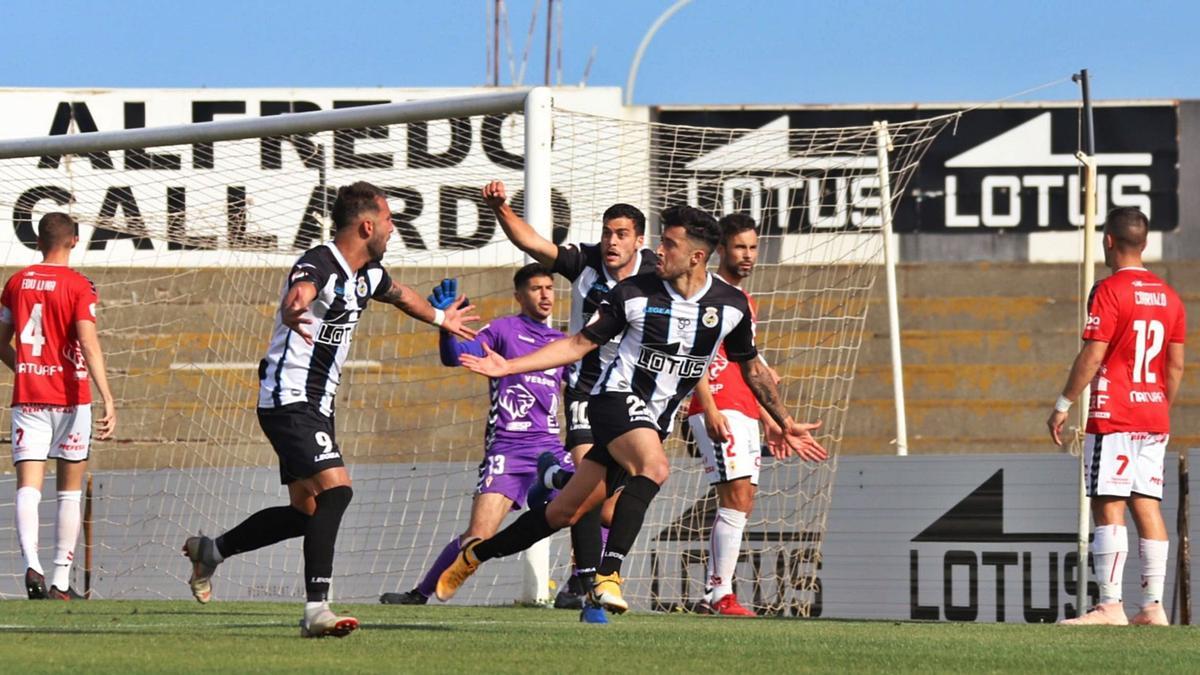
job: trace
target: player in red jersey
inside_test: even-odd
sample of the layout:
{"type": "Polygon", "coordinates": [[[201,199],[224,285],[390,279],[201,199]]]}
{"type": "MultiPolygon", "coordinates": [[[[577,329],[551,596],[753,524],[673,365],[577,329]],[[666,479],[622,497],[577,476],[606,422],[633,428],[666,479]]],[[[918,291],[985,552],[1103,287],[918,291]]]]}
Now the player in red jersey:
{"type": "MultiPolygon", "coordinates": [[[[786,456],[780,428],[761,408],[737,367],[731,368],[722,344],[692,398],[687,412],[693,437],[701,454],[706,478],[717,490],[718,507],[711,534],[704,598],[697,608],[697,612],[736,616],[754,616],[753,612],[740,604],[732,591],[732,579],[738,560],[744,528],[753,506],[759,477],[761,448],[759,422],[766,424],[768,447],[776,457],[786,456]]],[[[756,222],[746,214],[730,214],[720,219],[721,241],[717,248],[718,262],[717,277],[740,289],[742,281],[752,273],[758,257],[758,236],[756,222]]],[[[757,308],[747,292],[751,314],[756,319],[757,308]]]]}
{"type": "Polygon", "coordinates": [[[1129,546],[1124,518],[1127,505],[1138,529],[1143,595],[1142,609],[1131,622],[1146,625],[1168,625],[1161,602],[1168,555],[1168,535],[1159,507],[1163,489],[1163,460],[1169,437],[1169,407],[1178,394],[1184,368],[1185,315],[1183,302],[1167,283],[1141,266],[1149,225],[1147,217],[1134,207],[1111,210],[1105,222],[1103,241],[1106,263],[1113,273],[1092,288],[1082,338],[1084,342],[1047,423],[1054,443],[1063,445],[1062,432],[1071,404],[1090,380],[1091,388],[1084,452],[1089,472],[1088,489],[1095,526],[1092,553],[1100,594],[1100,604],[1085,615],[1061,623],[1126,625],[1128,621],[1121,600],[1122,573],[1129,546]]]}
{"type": "Polygon", "coordinates": [[[79,241],[77,223],[66,213],[56,212],[43,215],[38,226],[38,247],[43,256],[42,262],[22,269],[8,280],[0,297],[0,358],[15,374],[12,403],[12,434],[13,460],[17,474],[16,515],[17,535],[26,566],[25,581],[29,599],[79,599],[69,584],[73,553],[80,528],[82,483],[90,448],[92,419],[89,374],[101,395],[105,413],[96,423],[98,440],[112,437],[116,422],[114,400],[109,388],[96,327],[96,293],[91,280],[68,267],[69,254],[79,241]],[[56,544],[51,586],[47,589],[38,555],[38,512],[46,460],[56,458],[57,515],[56,544]]]}

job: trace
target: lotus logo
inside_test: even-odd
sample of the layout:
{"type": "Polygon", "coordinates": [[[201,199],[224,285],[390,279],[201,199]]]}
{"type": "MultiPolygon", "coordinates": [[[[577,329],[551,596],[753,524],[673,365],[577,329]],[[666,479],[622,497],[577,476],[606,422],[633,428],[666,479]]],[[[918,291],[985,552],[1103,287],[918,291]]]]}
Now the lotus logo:
{"type": "Polygon", "coordinates": [[[514,384],[504,389],[498,399],[498,404],[515,419],[525,417],[536,402],[536,397],[521,384],[514,384]]]}

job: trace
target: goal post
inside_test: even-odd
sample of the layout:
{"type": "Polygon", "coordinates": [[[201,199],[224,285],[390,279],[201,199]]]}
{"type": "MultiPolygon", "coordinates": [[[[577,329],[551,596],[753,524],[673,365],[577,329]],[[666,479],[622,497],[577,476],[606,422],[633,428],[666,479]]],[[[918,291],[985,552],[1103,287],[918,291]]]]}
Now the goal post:
{"type": "MultiPolygon", "coordinates": [[[[646,245],[655,245],[658,212],[684,201],[721,215],[737,211],[752,214],[762,229],[760,264],[747,286],[759,304],[759,348],[780,375],[786,404],[798,419],[824,421],[819,438],[834,454],[825,464],[765,461],[737,575],[741,597],[762,613],[814,616],[820,613],[820,554],[867,315],[885,258],[885,227],[927,147],[956,116],[888,122],[885,141],[878,125],[798,130],[776,120],[754,129],[665,125],[631,113],[620,119],[572,109],[558,93],[540,88],[156,128],[0,141],[0,254],[7,272],[38,259],[29,239],[40,213],[70,211],[81,224],[81,241],[71,261],[97,283],[100,299],[99,325],[120,418],[117,442],[98,443],[92,462],[95,473],[93,590],[100,597],[186,597],[187,568],[177,551],[187,533],[218,533],[282,497],[274,460],[254,416],[257,376],[285,271],[299,253],[326,240],[335,187],[359,179],[377,184],[389,195],[396,232],[383,263],[398,280],[423,292],[443,277],[455,276],[486,320],[514,312],[510,278],[525,259],[505,238],[479,195],[482,185],[499,178],[534,228],[557,243],[599,241],[602,212],[617,201],[637,205],[649,217],[646,245]]],[[[339,533],[335,591],[340,600],[374,601],[381,592],[411,589],[445,543],[465,529],[477,481],[488,409],[487,386],[476,376],[439,365],[435,330],[377,306],[359,324],[338,397],[337,430],[355,485],[355,499],[339,533]]],[[[639,608],[684,608],[699,596],[715,502],[700,464],[676,433],[666,444],[673,468],[626,563],[626,594],[639,608]]],[[[570,564],[567,536],[556,536],[525,562],[490,562],[454,601],[479,604],[546,600],[551,579],[563,582],[570,564]]],[[[221,599],[290,599],[299,593],[299,543],[290,543],[234,557],[213,582],[221,599]]],[[[570,297],[560,281],[554,323],[564,327],[570,297]]]]}

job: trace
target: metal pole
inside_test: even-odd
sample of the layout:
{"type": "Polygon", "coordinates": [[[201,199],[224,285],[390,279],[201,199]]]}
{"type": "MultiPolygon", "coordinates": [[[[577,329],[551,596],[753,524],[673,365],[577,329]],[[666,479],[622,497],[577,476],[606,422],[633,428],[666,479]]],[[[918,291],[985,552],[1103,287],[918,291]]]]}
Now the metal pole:
{"type": "Polygon", "coordinates": [[[84,500],[83,522],[84,538],[84,598],[91,598],[93,560],[93,476],[89,472],[87,476],[84,500]]]}
{"type": "MultiPolygon", "coordinates": [[[[551,176],[552,102],[551,89],[538,86],[530,91],[525,103],[525,157],[524,216],[526,221],[538,232],[548,239],[552,238],[553,216],[551,204],[551,176]]],[[[522,600],[529,603],[544,604],[550,601],[549,586],[549,538],[542,540],[526,551],[524,559],[522,600]]]]}
{"type": "Polygon", "coordinates": [[[633,94],[640,63],[649,44],[655,33],[677,12],[693,0],[677,0],[674,4],[662,13],[648,29],[637,49],[628,74],[624,101],[624,105],[629,106],[633,104],[633,94]]]}
{"type": "Polygon", "coordinates": [[[544,70],[544,85],[548,87],[551,83],[551,62],[552,44],[553,26],[554,0],[547,0],[547,7],[544,70]]]}
{"type": "Polygon", "coordinates": [[[500,16],[503,0],[494,0],[493,9],[494,13],[493,20],[493,37],[492,82],[492,86],[499,86],[500,80],[500,69],[499,65],[500,51],[500,16]]]}
{"type": "MultiPolygon", "coordinates": [[[[1088,311],[1087,302],[1094,282],[1095,264],[1096,179],[1096,169],[1094,136],[1088,72],[1085,68],[1072,78],[1081,84],[1084,111],[1083,118],[1084,131],[1083,135],[1084,151],[1076,155],[1085,168],[1084,223],[1082,240],[1083,246],[1083,271],[1080,290],[1080,315],[1086,320],[1088,311]]],[[[1078,555],[1076,609],[1081,614],[1087,610],[1088,546],[1090,531],[1090,502],[1086,490],[1088,474],[1085,462],[1086,452],[1080,447],[1078,472],[1079,488],[1077,546],[1078,555]]],[[[1079,426],[1076,433],[1078,438],[1086,429],[1090,404],[1090,386],[1085,386],[1079,398],[1079,426]]]]}
{"type": "Polygon", "coordinates": [[[896,456],[908,456],[905,397],[898,309],[898,296],[895,270],[897,255],[894,246],[892,224],[892,198],[890,184],[889,151],[891,144],[886,121],[873,123],[877,136],[877,170],[879,179],[880,209],[884,242],[884,257],[889,328],[896,424],[896,456]]]}

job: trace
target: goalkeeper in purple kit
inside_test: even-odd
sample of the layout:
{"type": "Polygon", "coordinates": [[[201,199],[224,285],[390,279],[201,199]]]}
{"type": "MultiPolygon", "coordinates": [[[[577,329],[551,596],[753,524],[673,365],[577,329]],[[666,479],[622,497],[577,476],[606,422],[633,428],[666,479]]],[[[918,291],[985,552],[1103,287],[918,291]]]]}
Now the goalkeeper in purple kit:
{"type": "MultiPolygon", "coordinates": [[[[424,604],[434,592],[438,578],[460,553],[460,541],[495,535],[507,512],[525,507],[526,494],[538,479],[537,460],[541,453],[549,451],[569,467],[572,459],[565,451],[559,436],[558,409],[564,368],[560,367],[546,371],[507,376],[489,380],[490,406],[485,435],[485,455],[479,467],[479,478],[467,530],[447,543],[418,585],[406,593],[384,593],[379,600],[385,604],[424,604]]],[[[521,268],[514,276],[514,296],[521,310],[518,314],[497,319],[480,330],[473,340],[460,340],[445,332],[440,333],[439,348],[442,364],[457,368],[461,354],[484,355],[483,344],[509,358],[528,354],[564,336],[544,323],[553,311],[554,285],[550,270],[536,263],[521,268]]],[[[457,296],[457,280],[447,279],[435,288],[429,299],[433,306],[449,305],[457,296]]]]}

